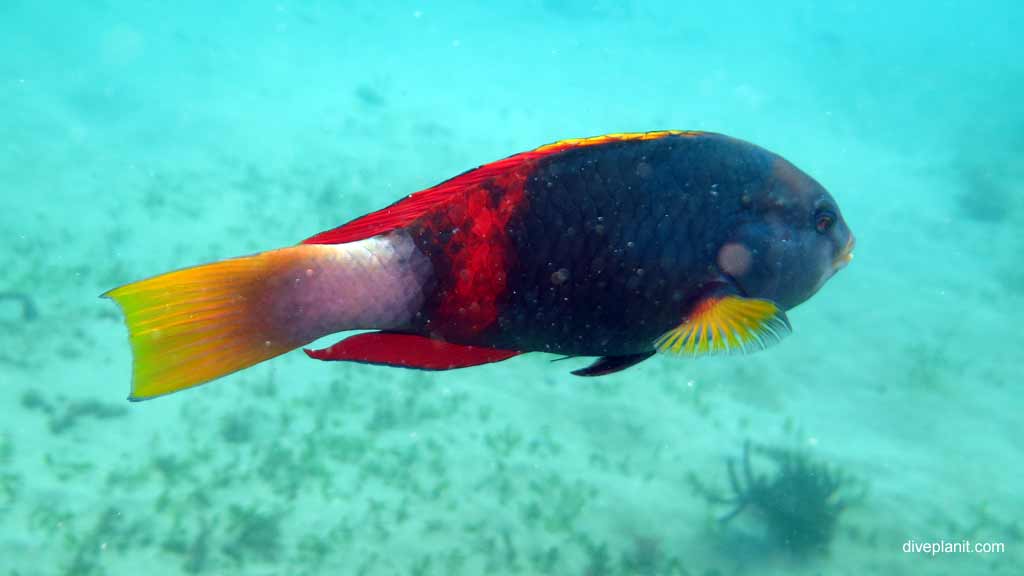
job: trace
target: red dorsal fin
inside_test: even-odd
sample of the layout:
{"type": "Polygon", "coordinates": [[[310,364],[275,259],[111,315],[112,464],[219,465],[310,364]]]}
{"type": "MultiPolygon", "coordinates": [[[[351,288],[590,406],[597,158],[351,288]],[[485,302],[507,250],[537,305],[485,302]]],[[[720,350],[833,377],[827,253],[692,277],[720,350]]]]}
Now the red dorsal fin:
{"type": "Polygon", "coordinates": [[[671,135],[694,136],[699,132],[660,131],[656,132],[610,134],[597,137],[563,140],[478,167],[430,188],[412,194],[385,208],[358,218],[336,228],[318,234],[305,240],[304,244],[337,244],[356,241],[404,227],[423,215],[456,199],[459,194],[484,182],[520,170],[528,172],[533,162],[539,158],[569,149],[621,141],[656,139],[671,135]]]}
{"type": "Polygon", "coordinates": [[[338,244],[360,240],[401,228],[437,208],[453,201],[458,194],[488,180],[520,168],[525,170],[527,162],[540,155],[529,152],[514,156],[473,169],[433,187],[412,194],[385,208],[358,218],[339,227],[318,234],[304,241],[307,244],[338,244]]]}
{"type": "Polygon", "coordinates": [[[347,361],[430,370],[448,370],[502,361],[520,354],[522,352],[454,344],[417,335],[389,332],[368,332],[349,337],[327,348],[319,350],[304,349],[305,353],[313,359],[336,361],[347,361]]]}

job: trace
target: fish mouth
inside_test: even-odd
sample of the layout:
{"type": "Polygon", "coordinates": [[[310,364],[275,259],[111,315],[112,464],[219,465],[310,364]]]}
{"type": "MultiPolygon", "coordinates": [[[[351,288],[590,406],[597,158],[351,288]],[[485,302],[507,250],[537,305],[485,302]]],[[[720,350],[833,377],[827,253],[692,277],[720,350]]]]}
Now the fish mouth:
{"type": "Polygon", "coordinates": [[[854,253],[853,251],[856,244],[855,237],[851,234],[846,244],[838,256],[833,261],[833,270],[836,271],[840,270],[850,263],[854,257],[854,253]]]}

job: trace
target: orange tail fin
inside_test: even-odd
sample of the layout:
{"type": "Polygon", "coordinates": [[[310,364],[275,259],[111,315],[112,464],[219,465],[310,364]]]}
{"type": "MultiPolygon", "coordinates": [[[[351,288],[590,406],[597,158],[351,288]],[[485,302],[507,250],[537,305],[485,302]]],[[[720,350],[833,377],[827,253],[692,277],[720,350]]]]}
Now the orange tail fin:
{"type": "Polygon", "coordinates": [[[274,297],[311,258],[316,259],[317,247],[301,245],[175,271],[120,287],[103,294],[117,303],[123,311],[129,331],[134,360],[132,389],[128,400],[144,400],[198,385],[280,355],[316,339],[297,335],[271,313],[274,297]]]}

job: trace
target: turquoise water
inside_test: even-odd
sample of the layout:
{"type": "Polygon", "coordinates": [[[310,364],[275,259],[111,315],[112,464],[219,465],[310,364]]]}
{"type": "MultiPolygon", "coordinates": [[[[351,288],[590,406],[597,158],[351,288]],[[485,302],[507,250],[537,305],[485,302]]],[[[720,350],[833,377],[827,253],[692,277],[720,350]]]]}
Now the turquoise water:
{"type": "Polygon", "coordinates": [[[1024,11],[1014,2],[705,3],[539,0],[509,5],[450,3],[245,2],[223,7],[202,2],[0,2],[0,222],[4,270],[0,284],[0,575],[232,574],[687,574],[1020,574],[1024,569],[1020,374],[1024,361],[1017,333],[1024,301],[1024,112],[1020,106],[1024,67],[1019,37],[1024,11]],[[436,373],[314,362],[295,352],[203,387],[150,402],[128,404],[131,358],[121,314],[98,294],[115,286],[175,268],[290,244],[479,164],[562,138],[669,128],[715,130],[756,142],[787,157],[831,189],[858,238],[857,258],[813,299],[790,313],[795,334],[759,355],[687,361],[659,358],[600,380],[571,377],[581,360],[554,363],[539,353],[464,371],[436,373]],[[775,490],[725,523],[733,505],[714,503],[707,492],[730,493],[729,461],[740,471],[747,441],[753,471],[775,490]],[[1002,544],[1002,551],[933,554],[913,551],[917,544],[939,541],[1002,544]],[[803,521],[782,525],[769,513],[790,499],[812,511],[803,521]],[[792,485],[771,485],[781,475],[771,449],[798,456],[792,485]],[[819,547],[794,549],[793,541],[825,531],[819,547]],[[837,492],[826,499],[812,489],[826,479],[838,480],[837,492]]]}

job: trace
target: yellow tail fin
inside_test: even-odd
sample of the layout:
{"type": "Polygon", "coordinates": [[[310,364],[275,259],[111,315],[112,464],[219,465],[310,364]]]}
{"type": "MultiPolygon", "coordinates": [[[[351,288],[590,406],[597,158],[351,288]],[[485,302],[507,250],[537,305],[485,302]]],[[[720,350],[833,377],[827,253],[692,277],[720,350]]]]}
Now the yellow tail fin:
{"type": "Polygon", "coordinates": [[[308,343],[292,333],[287,326],[276,325],[271,311],[275,292],[285,284],[294,270],[300,270],[312,247],[302,245],[170,272],[114,289],[102,295],[114,300],[121,308],[126,318],[134,360],[132,389],[128,400],[144,400],[198,385],[269,359],[308,343]]]}

